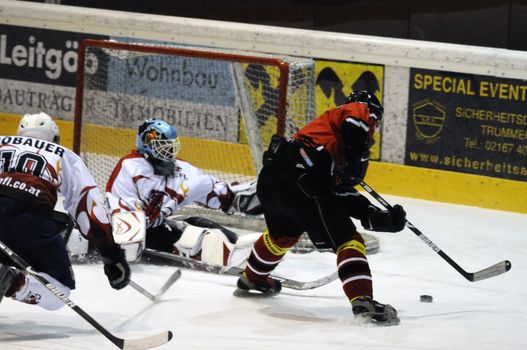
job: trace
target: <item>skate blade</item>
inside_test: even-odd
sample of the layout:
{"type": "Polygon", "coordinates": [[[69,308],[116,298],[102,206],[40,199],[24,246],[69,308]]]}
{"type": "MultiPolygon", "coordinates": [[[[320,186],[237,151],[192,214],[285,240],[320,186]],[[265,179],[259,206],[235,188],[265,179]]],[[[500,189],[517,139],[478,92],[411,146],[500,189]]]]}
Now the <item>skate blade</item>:
{"type": "Polygon", "coordinates": [[[399,317],[395,316],[385,321],[379,321],[373,320],[373,323],[379,326],[396,326],[400,324],[400,321],[399,317]]]}
{"type": "Polygon", "coordinates": [[[400,323],[400,319],[396,316],[394,316],[390,317],[390,319],[382,321],[376,320],[372,318],[373,314],[369,313],[362,313],[364,314],[356,315],[355,317],[357,321],[358,324],[362,326],[369,326],[373,325],[378,326],[395,326],[399,324],[400,323]]]}

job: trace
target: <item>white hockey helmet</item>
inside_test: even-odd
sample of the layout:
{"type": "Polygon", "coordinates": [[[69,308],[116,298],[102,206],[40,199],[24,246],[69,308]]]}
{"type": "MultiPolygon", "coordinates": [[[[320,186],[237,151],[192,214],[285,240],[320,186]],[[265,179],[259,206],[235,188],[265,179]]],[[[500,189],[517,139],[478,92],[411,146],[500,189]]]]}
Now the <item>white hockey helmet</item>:
{"type": "Polygon", "coordinates": [[[59,129],[57,125],[49,115],[43,112],[35,114],[25,114],[21,119],[18,126],[17,135],[31,137],[40,139],[59,144],[60,142],[60,138],[59,129]]]}

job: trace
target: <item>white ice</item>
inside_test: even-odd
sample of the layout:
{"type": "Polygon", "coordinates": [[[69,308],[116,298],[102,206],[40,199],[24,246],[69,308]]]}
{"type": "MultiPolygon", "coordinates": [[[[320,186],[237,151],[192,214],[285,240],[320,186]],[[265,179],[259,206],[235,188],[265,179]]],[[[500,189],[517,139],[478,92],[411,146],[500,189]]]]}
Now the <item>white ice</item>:
{"type": "MultiPolygon", "coordinates": [[[[522,350],[527,348],[527,215],[397,197],[385,196],[390,202],[403,204],[408,213],[408,219],[447,254],[466,270],[474,272],[508,258],[512,263],[512,269],[506,274],[478,282],[469,282],[408,229],[396,234],[376,233],[381,245],[380,252],[369,257],[374,280],[375,299],[398,308],[401,324],[394,327],[364,326],[356,322],[338,281],[310,291],[285,290],[276,297],[264,299],[240,299],[232,295],[237,278],[183,269],[182,277],[166,293],[160,302],[153,303],[130,287],[117,292],[109,287],[101,265],[74,265],[78,286],[70,298],[109,331],[121,337],[132,338],[155,333],[162,330],[172,330],[175,338],[157,349],[282,349],[346,349],[390,350],[399,349],[522,350]],[[433,295],[433,303],[420,303],[420,294],[433,295]]],[[[112,349],[116,347],[71,309],[67,307],[51,312],[4,298],[0,306],[0,349],[54,349],[112,349]]],[[[302,255],[290,253],[275,272],[300,280],[310,280],[331,273],[336,266],[333,254],[310,253],[302,255]]],[[[134,281],[155,294],[173,270],[172,266],[132,265],[134,281]]]]}

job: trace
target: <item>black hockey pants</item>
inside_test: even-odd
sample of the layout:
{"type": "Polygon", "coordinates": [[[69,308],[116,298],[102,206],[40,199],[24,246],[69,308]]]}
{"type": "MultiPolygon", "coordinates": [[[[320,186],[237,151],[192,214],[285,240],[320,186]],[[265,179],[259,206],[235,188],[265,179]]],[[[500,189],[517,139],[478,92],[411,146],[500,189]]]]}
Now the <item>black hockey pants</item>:
{"type": "MultiPolygon", "coordinates": [[[[51,215],[37,211],[19,201],[8,197],[0,196],[0,240],[29,264],[38,272],[45,272],[71,289],[75,289],[75,282],[74,277],[65,243],[51,215]]],[[[9,258],[0,253],[0,262],[9,265],[13,265],[9,258]]]]}
{"type": "Polygon", "coordinates": [[[268,151],[264,158],[264,166],[259,175],[257,186],[257,194],[264,207],[264,213],[267,227],[271,236],[277,239],[281,237],[298,237],[304,232],[308,233],[309,237],[318,248],[331,248],[335,249],[344,243],[351,240],[356,228],[350,217],[349,209],[342,205],[342,200],[331,194],[329,178],[319,174],[329,174],[330,163],[322,157],[311,157],[313,161],[313,167],[321,167],[309,173],[308,165],[296,156],[299,144],[285,143],[280,146],[282,150],[277,151],[277,160],[268,151]],[[303,163],[304,169],[297,165],[303,163]]]}

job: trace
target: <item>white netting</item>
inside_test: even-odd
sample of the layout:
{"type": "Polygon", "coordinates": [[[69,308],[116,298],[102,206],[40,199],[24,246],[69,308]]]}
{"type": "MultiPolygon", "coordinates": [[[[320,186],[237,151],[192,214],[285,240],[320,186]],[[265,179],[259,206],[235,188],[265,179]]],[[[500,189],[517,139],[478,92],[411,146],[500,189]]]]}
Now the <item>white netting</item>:
{"type": "Polygon", "coordinates": [[[137,127],[147,118],[160,118],[175,126],[181,141],[180,157],[227,182],[243,182],[254,178],[261,163],[261,154],[266,147],[272,134],[279,132],[289,136],[315,117],[315,93],[314,63],[311,59],[268,55],[259,55],[249,52],[169,46],[158,46],[97,41],[91,41],[85,46],[83,73],[77,88],[81,91],[76,123],[81,123],[80,134],[76,135],[81,154],[102,190],[118,159],[134,148],[137,127]]]}

